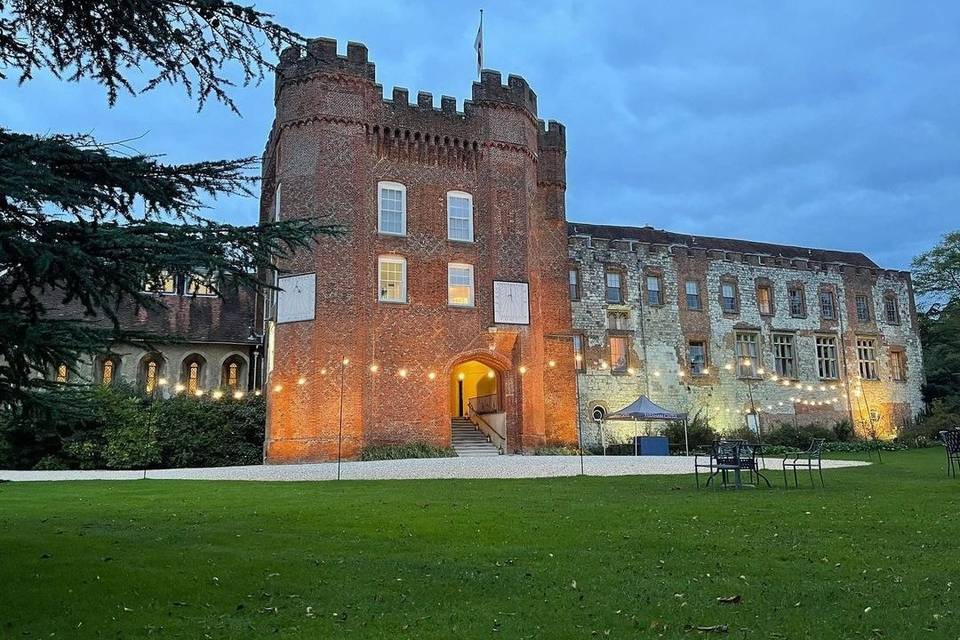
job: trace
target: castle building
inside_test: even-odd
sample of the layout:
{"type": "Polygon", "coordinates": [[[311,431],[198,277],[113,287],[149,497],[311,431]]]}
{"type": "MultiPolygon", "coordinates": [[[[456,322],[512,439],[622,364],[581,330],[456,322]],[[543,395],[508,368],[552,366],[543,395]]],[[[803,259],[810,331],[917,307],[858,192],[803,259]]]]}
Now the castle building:
{"type": "Polygon", "coordinates": [[[909,274],[881,269],[862,254],[688,236],[653,229],[566,223],[565,132],[561,123],[538,120],[537,96],[522,78],[485,70],[460,109],[454,99],[419,92],[413,105],[407,90],[396,88],[386,100],[364,45],[349,42],[342,56],[335,41],[321,38],[283,52],[277,72],[275,120],[264,152],[261,221],[318,216],[344,230],[276,265],[279,293],[268,297],[262,311],[267,353],[268,424],[264,458],[269,462],[313,461],[355,455],[366,445],[417,441],[450,446],[462,421],[470,420],[502,452],[528,452],[543,444],[591,442],[600,436],[593,420],[644,395],[665,406],[708,417],[718,427],[849,419],[862,430],[883,434],[920,411],[921,355],[909,274]]]}

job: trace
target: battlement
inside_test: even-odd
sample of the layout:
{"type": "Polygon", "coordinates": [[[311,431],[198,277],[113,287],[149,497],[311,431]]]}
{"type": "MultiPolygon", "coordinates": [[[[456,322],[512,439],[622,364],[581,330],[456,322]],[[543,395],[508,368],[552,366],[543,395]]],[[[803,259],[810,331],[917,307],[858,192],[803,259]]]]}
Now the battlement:
{"type": "Polygon", "coordinates": [[[537,114],[537,98],[535,93],[529,86],[525,79],[516,75],[509,74],[507,84],[503,86],[500,72],[492,70],[484,69],[481,73],[480,82],[474,82],[472,88],[472,97],[474,102],[497,102],[510,104],[528,110],[535,118],[537,114]]]}
{"type": "Polygon", "coordinates": [[[538,119],[538,145],[541,150],[565,150],[565,126],[557,121],[551,120],[547,122],[538,119]]]}
{"type": "Polygon", "coordinates": [[[340,56],[337,52],[337,41],[329,38],[308,39],[306,48],[299,46],[291,46],[281,52],[278,73],[283,77],[291,77],[317,71],[326,71],[358,76],[371,81],[375,80],[375,65],[368,60],[368,51],[366,46],[360,43],[347,42],[347,56],[340,56]]]}

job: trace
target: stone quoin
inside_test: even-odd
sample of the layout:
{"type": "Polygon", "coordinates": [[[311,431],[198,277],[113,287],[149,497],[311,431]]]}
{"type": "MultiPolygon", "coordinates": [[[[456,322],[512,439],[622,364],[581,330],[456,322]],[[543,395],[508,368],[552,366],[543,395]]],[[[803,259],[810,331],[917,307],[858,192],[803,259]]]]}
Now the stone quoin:
{"type": "Polygon", "coordinates": [[[466,103],[418,92],[412,105],[407,89],[395,88],[386,100],[364,45],[350,42],[341,56],[334,40],[320,38],[284,51],[277,69],[274,120],[264,153],[260,221],[318,216],[344,230],[276,265],[280,293],[267,296],[258,314],[266,336],[267,462],[302,462],[355,456],[364,445],[415,442],[450,445],[453,418],[472,419],[502,452],[527,452],[547,443],[577,444],[579,421],[588,444],[599,438],[592,411],[614,411],[643,393],[669,408],[710,416],[715,427],[740,427],[749,411],[763,424],[850,419],[860,431],[883,435],[920,410],[921,358],[910,274],[882,269],[861,254],[681,235],[652,229],[567,223],[565,207],[565,131],[562,124],[538,120],[537,96],[522,77],[484,70],[466,103]]]}

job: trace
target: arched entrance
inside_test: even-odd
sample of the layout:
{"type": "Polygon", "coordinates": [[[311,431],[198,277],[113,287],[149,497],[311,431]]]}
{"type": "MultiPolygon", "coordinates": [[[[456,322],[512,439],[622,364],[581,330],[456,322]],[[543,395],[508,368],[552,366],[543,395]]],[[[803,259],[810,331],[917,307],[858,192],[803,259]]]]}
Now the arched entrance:
{"type": "Polygon", "coordinates": [[[450,416],[454,418],[468,416],[472,407],[474,412],[483,414],[499,412],[501,404],[500,400],[501,386],[500,374],[493,368],[477,360],[467,360],[456,365],[451,369],[450,382],[449,405],[450,416]]]}

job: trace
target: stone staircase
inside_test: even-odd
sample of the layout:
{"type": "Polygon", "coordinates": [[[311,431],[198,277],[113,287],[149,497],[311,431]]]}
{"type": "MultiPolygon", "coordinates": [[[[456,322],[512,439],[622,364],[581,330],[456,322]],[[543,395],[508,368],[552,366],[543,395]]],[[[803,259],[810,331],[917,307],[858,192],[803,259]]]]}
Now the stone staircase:
{"type": "Polygon", "coordinates": [[[466,418],[453,418],[451,423],[452,433],[452,446],[459,457],[483,457],[499,455],[499,451],[475,425],[466,418]]]}

